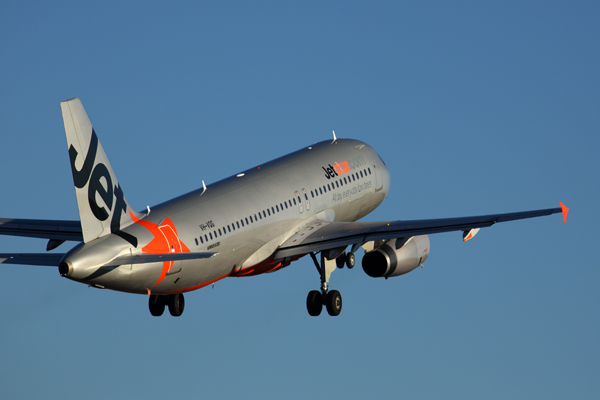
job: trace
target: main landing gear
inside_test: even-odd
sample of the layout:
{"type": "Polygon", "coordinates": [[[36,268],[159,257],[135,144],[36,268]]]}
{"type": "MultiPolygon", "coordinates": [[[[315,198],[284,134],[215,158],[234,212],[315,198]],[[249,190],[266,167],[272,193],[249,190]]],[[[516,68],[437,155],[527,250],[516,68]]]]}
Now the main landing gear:
{"type": "Polygon", "coordinates": [[[161,316],[164,312],[166,306],[168,306],[171,315],[177,317],[182,315],[184,309],[185,303],[184,296],[180,293],[175,294],[167,295],[149,295],[149,308],[151,315],[156,316],[161,316]]]}
{"type": "MultiPolygon", "coordinates": [[[[321,281],[321,290],[319,291],[314,290],[309,292],[307,299],[307,308],[309,315],[314,316],[320,315],[324,304],[325,305],[329,315],[336,316],[340,314],[342,307],[342,298],[340,292],[336,290],[329,291],[327,282],[332,271],[339,265],[337,260],[327,260],[321,251],[321,263],[318,262],[314,253],[310,253],[312,259],[320,275],[321,281]]],[[[343,255],[337,258],[342,258],[342,264],[348,258],[343,255]]],[[[349,263],[347,267],[351,268],[349,263]]],[[[353,256],[351,260],[355,260],[353,256]]]]}
{"type": "Polygon", "coordinates": [[[344,265],[351,269],[354,267],[355,263],[355,258],[354,253],[350,253],[346,255],[344,252],[343,254],[339,256],[335,259],[337,267],[341,270],[344,266],[344,265]]]}

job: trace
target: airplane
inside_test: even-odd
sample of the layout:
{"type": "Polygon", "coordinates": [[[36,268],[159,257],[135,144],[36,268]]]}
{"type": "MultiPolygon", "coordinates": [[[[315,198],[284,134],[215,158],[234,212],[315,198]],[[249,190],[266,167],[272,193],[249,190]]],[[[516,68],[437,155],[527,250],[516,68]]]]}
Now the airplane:
{"type": "Polygon", "coordinates": [[[339,291],[329,289],[330,276],[336,268],[354,268],[356,251],[363,248],[362,268],[369,277],[387,278],[403,275],[422,265],[430,253],[430,234],[455,231],[462,232],[463,242],[472,239],[481,229],[497,223],[561,213],[566,224],[568,209],[562,202],[561,207],[520,212],[456,218],[373,222],[356,222],[377,208],[386,197],[390,188],[390,172],[382,159],[372,147],[359,140],[337,138],[333,131],[333,140],[319,142],[216,182],[193,191],[142,211],[134,211],[128,202],[80,100],[75,98],[60,103],[61,107],[80,220],[0,219],[0,234],[47,239],[46,251],[55,249],[66,241],[80,242],[65,253],[0,254],[0,263],[11,264],[55,266],[62,277],[97,288],[147,295],[150,315],[161,316],[167,307],[172,316],[182,316],[185,304],[183,293],[203,288],[227,277],[242,277],[274,272],[307,255],[311,257],[320,278],[320,289],[309,291],[306,302],[309,315],[320,316],[324,305],[330,316],[340,315],[343,300],[339,291]]]}

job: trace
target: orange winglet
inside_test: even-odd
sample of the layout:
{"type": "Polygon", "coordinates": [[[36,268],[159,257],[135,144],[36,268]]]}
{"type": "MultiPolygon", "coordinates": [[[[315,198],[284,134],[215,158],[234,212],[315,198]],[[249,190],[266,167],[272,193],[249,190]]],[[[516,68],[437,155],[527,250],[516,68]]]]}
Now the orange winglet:
{"type": "Polygon", "coordinates": [[[559,202],[560,206],[562,210],[563,220],[564,218],[564,223],[568,222],[567,221],[567,215],[569,211],[569,209],[561,202],[559,202]]]}

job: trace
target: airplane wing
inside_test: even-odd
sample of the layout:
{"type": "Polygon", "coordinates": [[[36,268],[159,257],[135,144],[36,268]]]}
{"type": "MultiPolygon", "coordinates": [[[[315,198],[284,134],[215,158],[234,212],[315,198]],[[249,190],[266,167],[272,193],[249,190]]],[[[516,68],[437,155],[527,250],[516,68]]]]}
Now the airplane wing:
{"type": "Polygon", "coordinates": [[[463,239],[467,240],[474,236],[479,228],[488,227],[496,223],[550,215],[562,212],[565,223],[568,210],[561,202],[561,207],[548,209],[511,213],[440,219],[373,222],[327,222],[319,221],[311,224],[282,244],[275,254],[274,259],[278,259],[320,251],[341,248],[350,245],[358,246],[371,241],[384,240],[398,238],[409,238],[413,236],[454,231],[464,231],[463,239]]]}
{"type": "Polygon", "coordinates": [[[145,254],[126,256],[118,257],[112,261],[104,265],[106,267],[130,264],[138,264],[170,261],[187,260],[209,258],[217,255],[219,253],[207,252],[187,252],[183,253],[152,254],[145,254]]]}
{"type": "Polygon", "coordinates": [[[46,220],[24,219],[14,219],[0,218],[0,235],[6,235],[39,238],[61,241],[69,240],[70,241],[83,241],[81,225],[80,221],[70,220],[46,220]]]}
{"type": "MultiPolygon", "coordinates": [[[[133,264],[137,264],[183,260],[209,258],[219,254],[210,252],[197,252],[193,253],[189,252],[187,253],[148,254],[135,255],[118,257],[112,261],[102,266],[105,267],[115,267],[120,265],[133,264]]],[[[0,253],[0,264],[36,265],[45,266],[52,266],[57,267],[65,254],[63,253],[0,253]]]]}

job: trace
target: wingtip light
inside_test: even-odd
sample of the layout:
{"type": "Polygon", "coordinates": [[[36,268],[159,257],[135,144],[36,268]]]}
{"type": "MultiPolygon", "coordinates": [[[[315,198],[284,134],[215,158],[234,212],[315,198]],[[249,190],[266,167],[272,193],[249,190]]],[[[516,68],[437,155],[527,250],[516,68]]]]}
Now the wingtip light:
{"type": "Polygon", "coordinates": [[[569,208],[565,206],[562,202],[559,202],[560,206],[562,210],[562,212],[564,223],[568,222],[567,221],[567,215],[569,211],[569,208]]]}

